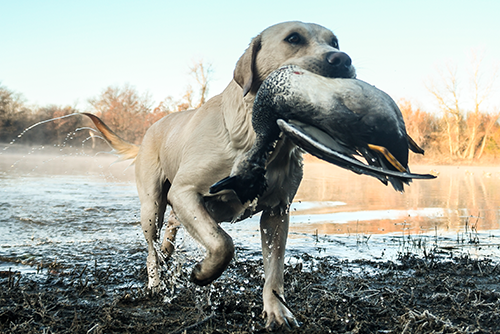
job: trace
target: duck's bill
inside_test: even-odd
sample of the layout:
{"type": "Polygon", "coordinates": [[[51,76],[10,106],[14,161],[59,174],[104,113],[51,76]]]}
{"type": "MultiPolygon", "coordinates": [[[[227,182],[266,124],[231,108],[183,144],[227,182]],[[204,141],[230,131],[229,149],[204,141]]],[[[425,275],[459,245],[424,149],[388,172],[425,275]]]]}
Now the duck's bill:
{"type": "Polygon", "coordinates": [[[298,146],[307,152],[323,160],[359,174],[364,174],[372,176],[380,180],[385,184],[392,179],[396,178],[405,183],[411,182],[412,179],[434,179],[436,176],[429,174],[418,174],[391,170],[381,167],[369,165],[339,151],[341,150],[346,151],[346,147],[343,147],[325,133],[318,129],[293,120],[288,122],[282,119],[278,119],[277,123],[283,133],[287,136],[298,146]]]}

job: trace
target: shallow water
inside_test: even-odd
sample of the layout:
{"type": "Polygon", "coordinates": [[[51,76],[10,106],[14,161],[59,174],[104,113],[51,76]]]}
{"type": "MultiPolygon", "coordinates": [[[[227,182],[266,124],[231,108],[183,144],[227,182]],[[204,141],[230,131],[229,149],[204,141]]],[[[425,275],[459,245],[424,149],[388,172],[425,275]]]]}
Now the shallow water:
{"type": "MultiPolygon", "coordinates": [[[[335,256],[341,259],[393,259],[401,252],[419,252],[425,255],[431,249],[454,254],[465,253],[473,256],[500,259],[499,240],[500,167],[413,166],[412,171],[421,173],[436,172],[440,176],[435,180],[416,181],[401,194],[371,178],[354,174],[309,158],[305,166],[305,176],[291,210],[290,236],[287,248],[289,260],[304,253],[335,256]]],[[[128,162],[112,163],[117,159],[109,155],[88,156],[84,154],[62,153],[49,155],[31,149],[26,155],[3,152],[0,156],[0,270],[36,271],[36,265],[57,262],[69,266],[98,260],[100,265],[115,267],[125,259],[144,266],[146,255],[146,247],[139,223],[139,203],[133,177],[134,168],[128,162]]],[[[238,258],[260,258],[259,214],[241,223],[222,225],[234,239],[238,258]]],[[[179,240],[179,252],[202,254],[202,250],[182,231],[179,240]]]]}

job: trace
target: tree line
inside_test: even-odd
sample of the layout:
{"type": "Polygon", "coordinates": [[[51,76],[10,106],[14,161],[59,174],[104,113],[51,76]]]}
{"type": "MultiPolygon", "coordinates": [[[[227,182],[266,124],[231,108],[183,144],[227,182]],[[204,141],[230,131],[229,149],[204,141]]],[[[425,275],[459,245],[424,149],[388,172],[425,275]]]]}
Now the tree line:
{"type": "MultiPolygon", "coordinates": [[[[412,137],[426,152],[424,158],[412,154],[412,160],[430,163],[459,163],[492,162],[500,159],[500,126],[498,122],[500,114],[497,95],[493,94],[493,84],[496,78],[496,72],[487,72],[487,79],[481,69],[481,60],[476,58],[473,62],[470,77],[466,80],[460,80],[455,66],[446,66],[440,73],[440,78],[427,86],[429,90],[436,100],[437,109],[430,111],[423,110],[407,100],[399,100],[398,104],[406,123],[407,131],[412,137]]],[[[161,118],[170,113],[198,107],[205,102],[212,73],[211,65],[198,61],[190,69],[190,73],[195,79],[197,87],[188,87],[185,94],[177,100],[170,96],[156,105],[148,94],[141,94],[132,86],[128,85],[107,87],[98,95],[89,99],[87,112],[91,112],[97,115],[121,136],[132,143],[140,143],[147,129],[161,118]]],[[[70,141],[96,144],[95,133],[90,130],[90,122],[83,116],[65,117],[52,122],[48,122],[23,133],[27,128],[39,122],[81,112],[70,106],[28,106],[22,95],[0,85],[0,142],[8,144],[14,141],[27,145],[56,145],[70,141]]]]}
{"type": "MultiPolygon", "coordinates": [[[[12,91],[0,85],[0,143],[8,144],[17,143],[30,146],[39,145],[56,145],[81,142],[94,138],[97,134],[90,130],[91,124],[85,116],[79,115],[63,117],[81,112],[72,106],[59,106],[55,105],[41,106],[31,106],[26,103],[21,95],[12,91]],[[39,121],[44,123],[34,127],[39,121]],[[43,122],[50,119],[55,121],[43,122]]],[[[140,140],[149,126],[170,112],[176,111],[165,108],[163,102],[155,107],[148,95],[140,95],[135,88],[126,85],[122,87],[108,87],[99,95],[88,100],[90,107],[85,111],[93,113],[102,118],[107,124],[128,141],[136,143],[140,140]]]]}
{"type": "Polygon", "coordinates": [[[498,122],[500,115],[500,97],[495,89],[497,78],[497,68],[483,68],[483,56],[473,52],[467,76],[459,75],[458,67],[450,62],[436,70],[437,77],[430,81],[427,85],[428,90],[434,98],[437,106],[433,112],[425,111],[413,106],[408,100],[401,100],[398,104],[404,116],[408,132],[426,151],[426,160],[439,163],[454,163],[493,162],[500,159],[500,127],[498,122]]]}
{"type": "Polygon", "coordinates": [[[0,143],[8,144],[13,143],[20,143],[24,145],[70,145],[69,140],[73,143],[90,143],[95,147],[97,133],[91,130],[91,123],[85,116],[79,115],[63,117],[84,111],[96,114],[117,133],[125,139],[133,143],[139,143],[149,127],[158,120],[170,113],[198,107],[206,101],[212,73],[212,66],[200,60],[194,63],[189,72],[195,80],[197,87],[188,86],[184,95],[177,99],[169,96],[156,105],[149,94],[140,94],[135,87],[128,84],[121,86],[110,86],[102,90],[100,94],[87,100],[89,106],[84,110],[78,110],[71,106],[59,106],[55,105],[41,106],[28,105],[22,94],[11,91],[6,87],[0,85],[0,143]],[[40,122],[44,123],[38,126],[32,126],[40,122]],[[57,119],[50,122],[44,122],[51,119],[57,119]]]}

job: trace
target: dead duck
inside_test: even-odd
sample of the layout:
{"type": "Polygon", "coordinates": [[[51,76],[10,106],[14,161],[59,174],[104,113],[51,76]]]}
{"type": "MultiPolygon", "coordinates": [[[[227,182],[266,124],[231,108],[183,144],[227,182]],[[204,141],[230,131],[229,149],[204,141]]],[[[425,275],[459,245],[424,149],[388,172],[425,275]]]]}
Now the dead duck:
{"type": "Polygon", "coordinates": [[[421,154],[425,152],[407,135],[403,117],[396,103],[386,93],[363,81],[356,79],[325,78],[294,65],[289,65],[280,68],[269,75],[259,89],[254,102],[252,124],[256,133],[256,142],[233,169],[230,176],[212,185],[210,192],[215,193],[224,189],[233,189],[242,203],[254,200],[266,190],[265,170],[268,157],[282,134],[290,138],[294,143],[305,151],[326,161],[359,174],[366,174],[376,178],[386,185],[390,182],[396,191],[404,191],[404,184],[409,184],[412,179],[431,179],[436,177],[429,174],[415,174],[410,172],[408,165],[409,150],[421,154]],[[355,157],[364,157],[365,163],[355,157]]]}

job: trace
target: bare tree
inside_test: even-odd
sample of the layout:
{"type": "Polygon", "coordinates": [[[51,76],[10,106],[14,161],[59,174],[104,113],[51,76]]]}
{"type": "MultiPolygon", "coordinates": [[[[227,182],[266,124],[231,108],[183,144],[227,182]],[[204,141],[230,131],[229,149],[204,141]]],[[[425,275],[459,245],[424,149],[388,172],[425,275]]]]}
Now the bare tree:
{"type": "Polygon", "coordinates": [[[465,87],[459,80],[456,65],[449,64],[445,67],[445,71],[439,71],[440,81],[433,80],[427,87],[436,100],[440,109],[443,113],[443,119],[444,131],[448,145],[449,159],[463,159],[472,160],[481,156],[484,150],[484,146],[498,117],[488,109],[485,102],[493,97],[492,88],[497,77],[496,72],[486,72],[482,67],[482,58],[473,52],[471,64],[471,75],[465,87]],[[485,82],[485,73],[489,73],[489,79],[485,82]]]}
{"type": "Polygon", "coordinates": [[[104,90],[101,94],[88,100],[89,103],[94,112],[100,116],[103,120],[115,129],[128,140],[134,142],[140,140],[149,126],[146,116],[152,112],[153,103],[149,94],[140,95],[134,87],[127,84],[122,87],[110,86],[104,90]]]}
{"type": "Polygon", "coordinates": [[[427,88],[436,99],[440,109],[444,113],[443,118],[445,122],[445,131],[447,138],[450,159],[459,156],[460,158],[460,151],[461,125],[463,121],[463,111],[459,102],[458,81],[456,71],[457,71],[456,67],[449,63],[446,67],[446,72],[439,71],[440,79],[439,86],[434,80],[427,88]]]}
{"type": "Polygon", "coordinates": [[[206,63],[201,59],[193,62],[192,66],[189,67],[189,74],[194,79],[195,89],[191,84],[187,86],[184,95],[179,99],[175,99],[171,96],[168,96],[165,100],[161,102],[161,109],[171,112],[181,111],[191,109],[198,108],[206,102],[213,73],[213,69],[211,63],[206,63]]]}
{"type": "Polygon", "coordinates": [[[212,63],[205,63],[202,58],[200,60],[193,62],[193,64],[190,68],[190,74],[196,81],[199,86],[199,96],[198,103],[194,105],[192,103],[193,108],[198,108],[205,103],[207,98],[208,92],[209,84],[212,78],[213,72],[212,63]]]}
{"type": "Polygon", "coordinates": [[[3,131],[0,131],[0,141],[9,142],[17,135],[28,125],[26,121],[31,115],[31,111],[26,105],[25,98],[19,93],[10,90],[3,86],[0,86],[0,127],[3,131]]]}
{"type": "Polygon", "coordinates": [[[470,135],[469,144],[466,149],[465,156],[467,159],[472,160],[476,155],[477,148],[481,149],[478,158],[482,155],[486,141],[494,124],[498,119],[499,116],[498,111],[490,113],[486,120],[486,124],[484,124],[485,119],[482,114],[487,114],[487,110],[483,107],[485,103],[492,95],[493,86],[497,76],[497,71],[495,70],[485,81],[484,72],[482,71],[481,64],[483,63],[483,59],[482,55],[478,55],[477,52],[472,52],[472,71],[470,75],[471,88],[473,96],[473,109],[469,115],[470,122],[468,122],[470,135]],[[482,139],[480,136],[481,127],[483,131],[482,139]],[[481,146],[478,142],[482,142],[481,146]]]}
{"type": "MultiPolygon", "coordinates": [[[[126,139],[133,142],[139,142],[149,127],[155,122],[169,113],[192,108],[198,108],[206,102],[213,71],[211,64],[198,60],[189,69],[189,73],[194,79],[194,86],[188,86],[184,95],[179,99],[168,97],[162,101],[155,107],[149,94],[139,94],[135,88],[127,84],[120,86],[110,86],[106,88],[97,96],[89,99],[90,111],[98,115],[126,139]]],[[[74,107],[65,107],[50,105],[42,107],[36,106],[27,107],[23,96],[0,85],[0,141],[10,142],[27,128],[38,122],[67,115],[77,112],[74,107]]],[[[74,118],[66,118],[59,120],[55,123],[48,123],[42,128],[36,128],[23,137],[24,142],[30,141],[40,143],[59,142],[65,139],[70,130],[79,126],[79,117],[74,118]]]]}

